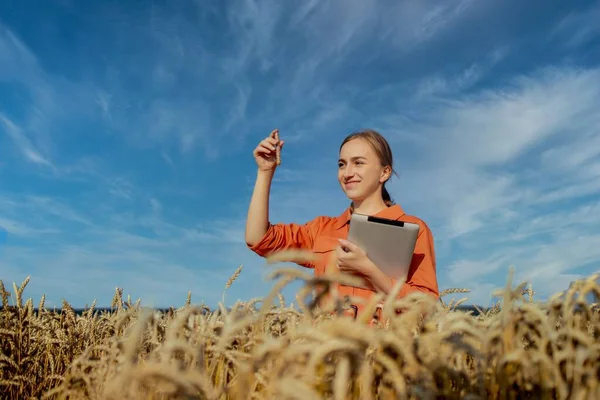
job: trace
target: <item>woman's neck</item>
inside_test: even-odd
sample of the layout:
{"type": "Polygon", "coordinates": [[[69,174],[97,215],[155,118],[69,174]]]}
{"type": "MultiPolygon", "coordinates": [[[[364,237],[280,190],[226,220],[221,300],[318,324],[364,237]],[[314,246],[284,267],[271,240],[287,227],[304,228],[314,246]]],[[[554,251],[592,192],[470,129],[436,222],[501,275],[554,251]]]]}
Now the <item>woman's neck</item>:
{"type": "Polygon", "coordinates": [[[358,202],[353,202],[353,212],[360,214],[369,215],[373,215],[378,213],[388,207],[385,203],[381,197],[373,199],[366,199],[362,201],[358,202]]]}

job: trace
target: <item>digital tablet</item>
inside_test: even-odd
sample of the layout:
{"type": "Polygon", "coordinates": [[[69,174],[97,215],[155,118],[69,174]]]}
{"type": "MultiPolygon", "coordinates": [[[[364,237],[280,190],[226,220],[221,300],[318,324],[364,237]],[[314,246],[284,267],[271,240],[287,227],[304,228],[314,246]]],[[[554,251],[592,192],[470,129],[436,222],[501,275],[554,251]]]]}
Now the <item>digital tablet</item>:
{"type": "Polygon", "coordinates": [[[374,264],[384,273],[388,276],[395,279],[405,279],[411,264],[419,230],[418,224],[353,213],[351,217],[348,240],[362,248],[374,264]]]}

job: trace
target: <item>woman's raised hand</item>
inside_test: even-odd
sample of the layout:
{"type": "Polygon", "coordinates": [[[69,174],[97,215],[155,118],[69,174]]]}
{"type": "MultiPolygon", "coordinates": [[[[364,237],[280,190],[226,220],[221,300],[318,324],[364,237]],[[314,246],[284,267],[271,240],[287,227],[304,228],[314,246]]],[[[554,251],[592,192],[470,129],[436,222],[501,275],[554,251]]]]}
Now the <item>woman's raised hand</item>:
{"type": "Polygon", "coordinates": [[[280,164],[280,155],[284,142],[285,141],[279,140],[279,133],[278,129],[274,129],[269,136],[262,140],[253,152],[259,170],[264,171],[270,171],[275,169],[280,164]]]}

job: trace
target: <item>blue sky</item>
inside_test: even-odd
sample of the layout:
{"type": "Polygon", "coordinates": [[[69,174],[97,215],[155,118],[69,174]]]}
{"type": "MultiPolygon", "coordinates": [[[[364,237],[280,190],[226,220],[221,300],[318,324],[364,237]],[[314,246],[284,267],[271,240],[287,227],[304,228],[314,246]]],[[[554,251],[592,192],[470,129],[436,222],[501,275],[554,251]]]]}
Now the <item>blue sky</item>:
{"type": "MultiPolygon", "coordinates": [[[[241,1],[88,1],[57,0],[0,3],[0,226],[8,234],[0,248],[0,279],[9,284],[32,276],[26,295],[37,299],[45,293],[49,304],[59,305],[63,297],[79,308],[97,299],[99,307],[109,305],[116,286],[150,306],[182,305],[189,289],[195,302],[218,303],[228,278],[241,263],[245,270],[227,293],[227,302],[266,295],[271,283],[263,280],[270,267],[246,248],[243,239],[245,217],[255,175],[252,148],[276,126],[287,143],[272,190],[272,222],[304,222],[318,215],[338,215],[348,203],[335,179],[338,144],[348,132],[367,127],[380,130],[391,142],[399,175],[389,186],[392,196],[408,213],[424,218],[434,232],[440,288],[470,287],[469,301],[488,306],[491,292],[505,284],[509,266],[515,265],[517,282],[529,280],[540,299],[567,287],[572,280],[600,271],[600,15],[600,2],[563,2],[552,6],[542,1],[344,1],[319,2],[241,1]]],[[[297,285],[292,285],[284,293],[290,302],[297,285]]]]}

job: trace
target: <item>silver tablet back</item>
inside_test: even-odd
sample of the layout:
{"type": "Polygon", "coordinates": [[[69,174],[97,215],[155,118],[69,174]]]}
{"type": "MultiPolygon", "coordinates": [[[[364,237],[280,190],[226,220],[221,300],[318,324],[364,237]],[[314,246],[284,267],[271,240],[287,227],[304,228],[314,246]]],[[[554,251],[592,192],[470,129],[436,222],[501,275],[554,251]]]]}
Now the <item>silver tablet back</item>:
{"type": "Polygon", "coordinates": [[[354,213],[351,219],[348,240],[356,244],[365,250],[368,256],[378,268],[388,276],[397,279],[406,277],[412,260],[420,225],[407,222],[386,219],[354,213]]]}

